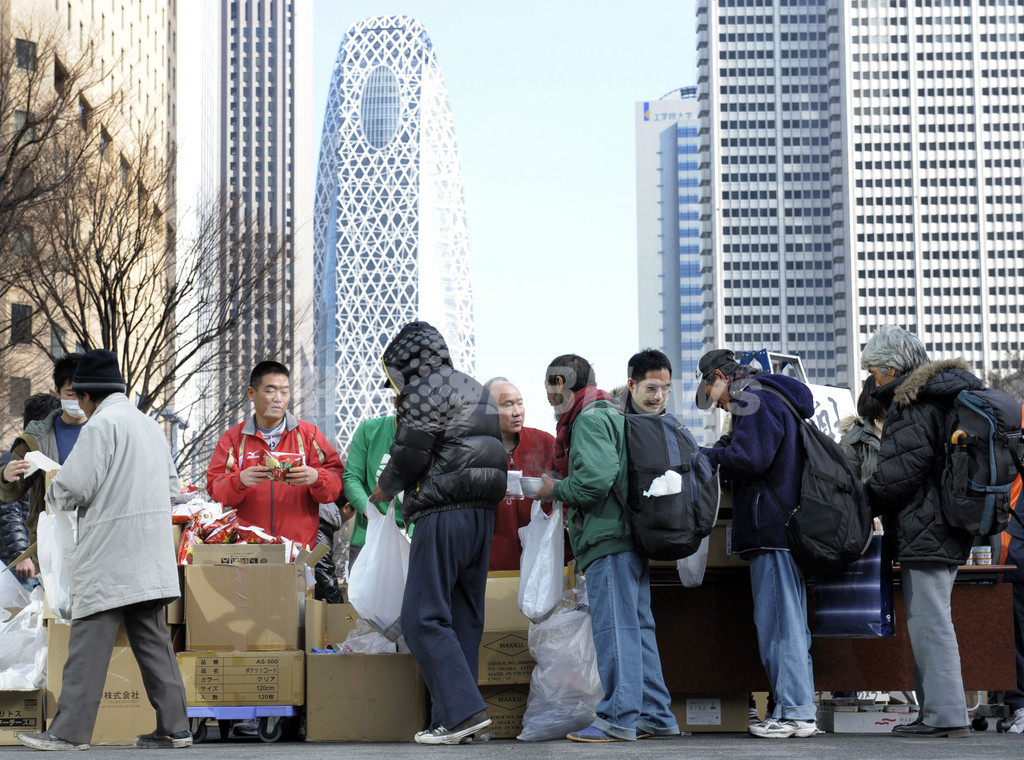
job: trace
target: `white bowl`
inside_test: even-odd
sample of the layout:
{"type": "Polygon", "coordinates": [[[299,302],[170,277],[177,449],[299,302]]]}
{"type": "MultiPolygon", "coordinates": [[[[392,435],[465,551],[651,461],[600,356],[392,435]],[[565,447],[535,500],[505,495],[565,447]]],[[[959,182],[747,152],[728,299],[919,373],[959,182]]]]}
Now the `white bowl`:
{"type": "Polygon", "coordinates": [[[521,487],[524,495],[529,498],[535,498],[543,484],[542,478],[538,477],[522,477],[520,480],[521,487]]]}

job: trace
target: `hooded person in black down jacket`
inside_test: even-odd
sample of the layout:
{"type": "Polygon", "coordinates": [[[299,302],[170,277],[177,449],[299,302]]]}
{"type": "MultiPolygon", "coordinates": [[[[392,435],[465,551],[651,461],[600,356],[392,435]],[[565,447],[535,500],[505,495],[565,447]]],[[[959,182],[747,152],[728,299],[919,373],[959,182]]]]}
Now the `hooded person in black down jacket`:
{"type": "Polygon", "coordinates": [[[414,738],[421,744],[456,744],[485,730],[491,723],[477,685],[478,651],[482,637],[487,571],[497,503],[506,495],[506,458],[496,403],[488,391],[474,379],[452,368],[447,344],[439,332],[425,321],[406,324],[385,350],[382,360],[388,380],[399,394],[397,402],[397,430],[388,462],[369,501],[386,502],[404,490],[402,504],[405,523],[415,522],[401,620],[402,633],[421,670],[433,699],[431,727],[414,738]]]}
{"type": "Polygon", "coordinates": [[[878,454],[878,465],[866,485],[874,514],[881,515],[887,531],[896,530],[909,637],[913,653],[915,686],[921,708],[920,723],[895,727],[892,732],[899,736],[967,736],[970,730],[961,673],[958,647],[951,617],[950,598],[958,566],[966,560],[973,538],[964,531],[947,526],[940,516],[939,486],[945,458],[946,415],[959,391],[984,387],[960,359],[930,362],[919,338],[896,326],[882,326],[869,340],[862,351],[861,364],[877,381],[876,396],[888,409],[878,454]]]}

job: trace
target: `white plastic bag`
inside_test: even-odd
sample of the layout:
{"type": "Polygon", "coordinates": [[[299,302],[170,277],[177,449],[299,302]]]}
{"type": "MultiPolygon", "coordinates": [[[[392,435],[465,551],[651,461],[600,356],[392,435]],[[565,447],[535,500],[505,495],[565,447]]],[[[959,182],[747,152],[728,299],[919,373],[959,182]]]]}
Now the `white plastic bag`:
{"type": "Polygon", "coordinates": [[[39,516],[37,526],[38,554],[41,579],[50,608],[59,619],[71,620],[71,560],[77,544],[77,511],[50,510],[49,506],[39,516]]]}
{"type": "Polygon", "coordinates": [[[559,502],[555,502],[550,516],[546,515],[539,501],[533,501],[530,524],[519,529],[520,540],[523,547],[520,566],[520,581],[518,593],[518,606],[525,616],[535,622],[545,619],[561,601],[563,589],[563,562],[564,554],[561,517],[563,508],[559,502]]]}
{"type": "Polygon", "coordinates": [[[392,642],[397,640],[400,635],[400,616],[409,562],[410,541],[396,524],[394,501],[390,504],[386,515],[381,515],[374,504],[367,502],[366,513],[368,521],[365,543],[358,560],[351,569],[351,576],[349,584],[349,600],[361,617],[372,625],[392,642]]]}
{"type": "Polygon", "coordinates": [[[0,624],[0,690],[21,690],[43,688],[46,684],[46,656],[47,652],[46,633],[43,624],[43,590],[37,587],[26,606],[15,616],[0,624]]]}
{"type": "Polygon", "coordinates": [[[364,619],[359,619],[354,629],[349,632],[344,642],[337,644],[338,649],[344,654],[360,653],[375,654],[384,654],[408,651],[403,638],[393,641],[389,640],[364,619]]]}
{"type": "Polygon", "coordinates": [[[558,609],[544,622],[531,624],[528,636],[530,652],[536,662],[531,678],[527,707],[523,719],[523,731],[517,738],[524,741],[541,741],[564,738],[567,733],[584,728],[595,720],[595,708],[603,696],[592,633],[590,615],[585,609],[558,609]]]}
{"type": "Polygon", "coordinates": [[[687,557],[677,560],[677,571],[681,582],[684,587],[691,588],[699,587],[702,583],[706,568],[709,549],[709,536],[705,536],[701,541],[697,551],[687,557]]]}
{"type": "Polygon", "coordinates": [[[0,620],[6,618],[5,610],[25,607],[29,602],[29,593],[21,584],[12,569],[0,571],[0,620]]]}

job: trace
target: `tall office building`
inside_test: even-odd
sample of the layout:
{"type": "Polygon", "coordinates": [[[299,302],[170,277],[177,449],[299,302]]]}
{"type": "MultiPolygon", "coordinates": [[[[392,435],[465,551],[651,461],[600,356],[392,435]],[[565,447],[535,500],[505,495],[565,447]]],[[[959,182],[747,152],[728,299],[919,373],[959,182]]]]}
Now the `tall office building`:
{"type": "MultiPolygon", "coordinates": [[[[317,393],[312,377],[312,142],[308,127],[312,109],[312,4],[280,0],[222,0],[188,6],[191,60],[183,67],[190,72],[189,87],[193,94],[189,177],[200,186],[199,206],[218,205],[217,218],[225,222],[220,245],[227,255],[219,255],[209,283],[209,303],[231,302],[237,283],[252,273],[257,292],[243,299],[250,304],[227,315],[237,324],[202,356],[204,371],[195,379],[193,393],[202,396],[200,422],[212,420],[226,407],[234,411],[218,428],[238,422],[248,413],[243,401],[252,366],[265,359],[280,361],[291,369],[292,411],[304,417],[307,400],[317,393]]],[[[210,430],[213,445],[218,432],[210,430]]]]}
{"type": "Polygon", "coordinates": [[[639,346],[662,349],[672,364],[677,392],[670,397],[669,408],[690,429],[699,429],[705,419],[694,407],[691,395],[682,391],[690,387],[703,347],[702,338],[703,326],[701,253],[701,211],[700,128],[695,87],[685,87],[673,91],[656,100],[637,103],[635,108],[637,185],[639,346]]]}
{"type": "Polygon", "coordinates": [[[404,323],[418,318],[431,322],[445,335],[455,367],[472,374],[475,362],[470,266],[462,182],[453,122],[439,64],[427,31],[416,21],[403,15],[370,18],[353,25],[342,39],[331,83],[322,136],[315,204],[315,307],[317,374],[321,392],[319,418],[330,440],[344,450],[360,420],[389,412],[393,392],[385,388],[380,359],[384,349],[404,323]]]}
{"type": "Polygon", "coordinates": [[[980,373],[1005,368],[1009,355],[1020,351],[1018,297],[1024,290],[1024,269],[1015,263],[1024,253],[1020,61],[1024,56],[1024,15],[1019,2],[950,0],[826,0],[697,0],[700,109],[707,128],[708,172],[713,212],[704,228],[706,343],[741,349],[768,347],[802,355],[812,381],[856,386],[860,384],[859,350],[878,324],[898,323],[917,333],[935,358],[961,355],[980,373]]]}

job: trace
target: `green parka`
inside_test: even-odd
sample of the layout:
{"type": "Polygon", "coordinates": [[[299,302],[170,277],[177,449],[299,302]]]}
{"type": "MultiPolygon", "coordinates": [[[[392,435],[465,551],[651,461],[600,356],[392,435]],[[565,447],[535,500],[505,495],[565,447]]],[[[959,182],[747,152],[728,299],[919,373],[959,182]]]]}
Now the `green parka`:
{"type": "Polygon", "coordinates": [[[585,407],[573,422],[569,446],[569,465],[567,477],[555,484],[554,497],[568,506],[569,536],[572,549],[582,572],[596,559],[621,552],[636,550],[630,523],[613,491],[613,486],[617,484],[622,494],[628,492],[628,480],[624,421],[621,411],[608,401],[596,401],[585,407]]]}

